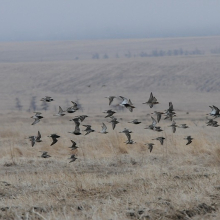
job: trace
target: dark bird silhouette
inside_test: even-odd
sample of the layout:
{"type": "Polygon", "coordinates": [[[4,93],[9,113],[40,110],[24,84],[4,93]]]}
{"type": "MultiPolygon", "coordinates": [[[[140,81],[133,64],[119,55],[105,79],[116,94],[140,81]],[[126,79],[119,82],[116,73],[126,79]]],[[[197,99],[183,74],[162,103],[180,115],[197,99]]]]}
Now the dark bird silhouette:
{"type": "Polygon", "coordinates": [[[156,140],[160,141],[160,142],[162,146],[165,139],[164,137],[158,137],[154,139],[151,140],[156,140]]]}
{"type": "Polygon", "coordinates": [[[111,122],[113,130],[115,129],[116,125],[116,124],[120,123],[116,120],[118,119],[113,116],[109,117],[111,118],[110,124],[111,122]]]}
{"type": "Polygon", "coordinates": [[[188,144],[192,143],[193,138],[190,136],[185,137],[187,138],[183,138],[187,140],[187,141],[186,145],[190,145],[188,144]]]}
{"type": "Polygon", "coordinates": [[[106,115],[105,118],[112,116],[112,115],[117,112],[111,110],[107,110],[104,112],[102,113],[107,113],[107,117],[106,115]]]}
{"type": "Polygon", "coordinates": [[[48,152],[44,152],[46,151],[42,152],[42,153],[41,157],[44,158],[48,158],[52,156],[48,155],[48,152]]]}
{"type": "Polygon", "coordinates": [[[54,99],[48,96],[45,96],[45,98],[43,98],[39,101],[49,102],[54,101],[54,99]]]}
{"type": "Polygon", "coordinates": [[[61,137],[55,134],[51,134],[50,136],[47,136],[52,138],[52,142],[50,146],[54,145],[58,140],[56,139],[61,137]]]}
{"type": "Polygon", "coordinates": [[[79,117],[77,118],[72,119],[69,121],[74,121],[75,125],[75,130],[72,132],[67,132],[70,133],[77,135],[81,135],[80,129],[79,125],[80,127],[80,121],[79,123],[80,118],[79,117]]]}
{"type": "Polygon", "coordinates": [[[150,107],[151,109],[153,106],[154,105],[159,104],[159,103],[155,97],[154,98],[152,91],[151,93],[148,101],[142,104],[148,104],[150,107]]]}

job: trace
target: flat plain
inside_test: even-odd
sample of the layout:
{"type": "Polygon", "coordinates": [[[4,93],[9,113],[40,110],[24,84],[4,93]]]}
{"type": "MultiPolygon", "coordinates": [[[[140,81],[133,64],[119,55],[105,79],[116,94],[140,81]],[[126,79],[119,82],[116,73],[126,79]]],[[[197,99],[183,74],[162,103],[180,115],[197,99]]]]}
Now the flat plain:
{"type": "Polygon", "coordinates": [[[198,38],[120,40],[98,41],[0,43],[1,56],[0,61],[0,99],[1,103],[0,126],[0,219],[219,219],[220,197],[220,146],[219,128],[206,126],[206,118],[211,105],[219,106],[220,64],[218,55],[209,52],[219,47],[220,37],[198,38]],[[159,125],[164,130],[159,133],[144,128],[151,123],[151,112],[167,110],[169,101],[172,101],[177,115],[176,119],[177,124],[185,123],[190,127],[186,129],[177,128],[175,135],[169,125],[173,122],[162,119],[159,125]],[[85,132],[78,136],[68,133],[74,129],[74,123],[69,121],[74,116],[84,114],[89,116],[82,124],[91,124],[95,132],[85,136],[85,132]],[[104,97],[109,95],[123,96],[130,98],[136,108],[132,112],[118,108],[119,99],[114,100],[112,106],[108,106],[108,100],[104,97]],[[149,54],[154,50],[163,51],[175,50],[180,48],[184,51],[201,50],[201,54],[150,56],[141,57],[137,55],[144,51],[149,54]],[[58,110],[59,105],[65,108],[72,103],[69,101],[77,101],[81,107],[77,112],[60,117],[53,116],[58,110]],[[116,116],[120,122],[113,131],[103,111],[112,108],[117,110],[116,116]],[[151,91],[161,103],[151,109],[142,103],[147,101],[151,91]],[[38,130],[42,133],[42,142],[32,147],[27,137],[36,135],[38,130]],[[126,136],[120,132],[125,128],[132,130],[131,137],[137,143],[130,145],[125,144],[126,136]],[[41,111],[44,117],[39,124],[31,125],[33,111],[41,111]],[[40,99],[46,95],[52,96],[54,100],[45,112],[40,99]],[[55,132],[62,137],[51,147],[51,139],[47,136],[55,132]],[[166,138],[163,146],[151,139],[161,136],[166,138]],[[71,139],[75,141],[79,147],[76,151],[70,151],[71,139]],[[99,134],[103,122],[108,126],[107,134],[99,134]],[[184,139],[188,134],[194,138],[192,144],[187,145],[184,139]],[[151,154],[145,144],[150,142],[156,143],[151,154]],[[52,157],[45,159],[40,157],[41,151],[47,151],[52,157]],[[137,118],[143,123],[137,125],[129,124],[128,121],[137,118]],[[69,158],[72,153],[76,154],[78,159],[73,163],[69,163],[69,158]],[[99,59],[93,58],[94,54],[99,54],[99,59]],[[21,105],[20,110],[17,104],[18,99],[21,105]],[[102,58],[106,53],[108,57],[102,58]]]}

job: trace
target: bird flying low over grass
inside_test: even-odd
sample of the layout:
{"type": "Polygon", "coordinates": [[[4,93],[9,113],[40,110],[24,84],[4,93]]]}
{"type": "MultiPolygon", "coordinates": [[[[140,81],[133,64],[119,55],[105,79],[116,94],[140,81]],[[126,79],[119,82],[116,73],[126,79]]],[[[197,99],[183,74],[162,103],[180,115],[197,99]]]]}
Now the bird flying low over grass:
{"type": "Polygon", "coordinates": [[[55,134],[50,134],[52,135],[47,136],[52,138],[52,142],[50,146],[54,145],[58,140],[56,139],[59,138],[60,138],[60,136],[55,134]]]}
{"type": "Polygon", "coordinates": [[[65,112],[59,105],[59,112],[53,116],[64,116],[65,115],[64,111],[65,112]]]}
{"type": "Polygon", "coordinates": [[[103,122],[102,124],[102,128],[101,132],[98,133],[107,134],[108,132],[107,131],[107,127],[103,122]]]}
{"type": "Polygon", "coordinates": [[[113,101],[115,97],[116,99],[116,96],[109,96],[104,98],[108,98],[109,100],[109,104],[110,106],[113,101]]]}
{"type": "Polygon", "coordinates": [[[111,119],[110,123],[112,124],[112,129],[114,130],[116,126],[116,124],[120,123],[116,120],[118,119],[113,116],[110,117],[111,119]]]}
{"type": "MultiPolygon", "coordinates": [[[[49,152],[43,151],[41,157],[43,158],[47,158],[52,157],[47,153],[49,152]]],[[[41,152],[41,151],[40,150],[40,152],[41,152]]]]}
{"type": "Polygon", "coordinates": [[[71,148],[71,150],[75,150],[79,147],[75,145],[77,145],[75,141],[71,140],[72,144],[72,146],[68,148],[71,148]]]}
{"type": "Polygon", "coordinates": [[[154,98],[152,91],[151,93],[148,101],[142,104],[148,104],[150,107],[151,109],[154,105],[158,104],[159,104],[159,103],[155,97],[154,98]]]}
{"type": "Polygon", "coordinates": [[[183,138],[187,140],[187,141],[186,145],[190,145],[188,144],[192,143],[193,138],[190,136],[185,137],[187,138],[183,138]]]}
{"type": "Polygon", "coordinates": [[[71,158],[67,158],[71,160],[70,161],[69,163],[74,162],[77,158],[76,159],[75,154],[73,154],[69,157],[71,158]]]}
{"type": "Polygon", "coordinates": [[[107,117],[106,115],[105,118],[112,116],[113,116],[113,114],[117,112],[111,110],[107,110],[104,112],[102,113],[107,113],[107,117]]]}
{"type": "Polygon", "coordinates": [[[144,145],[147,145],[149,150],[150,150],[150,154],[152,152],[154,143],[148,143],[144,145]]]}
{"type": "Polygon", "coordinates": [[[44,117],[40,115],[43,113],[39,112],[35,112],[34,111],[35,115],[30,117],[36,120],[31,124],[33,125],[37,124],[37,123],[41,121],[39,120],[43,118],[44,117]]]}
{"type": "Polygon", "coordinates": [[[164,137],[158,137],[154,139],[151,140],[156,140],[160,141],[160,143],[162,146],[165,139],[164,137]]]}
{"type": "Polygon", "coordinates": [[[43,98],[39,101],[49,102],[54,101],[54,99],[48,96],[45,96],[45,98],[43,98]]]}
{"type": "Polygon", "coordinates": [[[38,135],[36,136],[29,136],[29,140],[31,141],[32,148],[34,146],[36,142],[42,142],[41,137],[41,135],[39,131],[38,130],[38,135]]]}
{"type": "Polygon", "coordinates": [[[134,107],[135,108],[133,104],[130,99],[128,99],[122,96],[118,96],[122,99],[124,100],[118,105],[125,107],[131,112],[133,112],[134,107]]]}

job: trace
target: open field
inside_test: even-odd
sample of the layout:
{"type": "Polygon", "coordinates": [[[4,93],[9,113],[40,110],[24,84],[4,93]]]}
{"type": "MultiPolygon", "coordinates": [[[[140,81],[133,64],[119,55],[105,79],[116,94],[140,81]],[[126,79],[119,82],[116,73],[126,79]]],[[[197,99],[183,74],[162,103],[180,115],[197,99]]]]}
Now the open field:
{"type": "MultiPolygon", "coordinates": [[[[85,110],[90,113],[97,113],[105,109],[105,100],[103,97],[109,95],[116,95],[129,96],[137,108],[137,112],[142,110],[141,104],[148,98],[150,92],[153,91],[155,95],[160,97],[161,103],[166,103],[172,100],[179,109],[185,111],[207,111],[207,105],[213,104],[218,105],[218,93],[220,90],[220,79],[219,74],[220,70],[219,55],[208,53],[213,48],[218,48],[220,44],[220,37],[206,37],[202,38],[151,39],[98,41],[41,42],[0,43],[0,75],[2,80],[0,80],[0,100],[1,104],[0,108],[1,112],[7,112],[16,110],[16,103],[15,99],[19,98],[24,111],[31,110],[30,105],[31,99],[36,96],[36,102],[46,95],[53,96],[57,103],[51,105],[51,111],[55,111],[55,107],[66,105],[67,101],[79,99],[85,110]],[[206,53],[201,55],[155,56],[142,57],[133,55],[142,51],[161,50],[172,50],[180,48],[184,50],[190,50],[196,47],[206,53]],[[103,54],[102,50],[104,50],[110,55],[108,59],[92,59],[92,54],[96,53],[103,54]],[[128,49],[132,55],[131,57],[120,56],[119,59],[109,54],[122,54],[127,53],[128,49]],[[76,54],[80,52],[84,54],[82,59],[76,60],[70,54],[71,52],[76,54]],[[40,59],[42,56],[47,58],[40,59]]],[[[42,108],[38,101],[37,105],[38,111],[42,108]]]]}
{"type": "Polygon", "coordinates": [[[220,219],[220,143],[219,128],[206,127],[206,115],[210,110],[209,105],[219,106],[220,78],[220,68],[219,55],[209,52],[214,48],[219,48],[220,37],[207,37],[203,38],[154,39],[93,41],[0,43],[0,112],[0,215],[0,219],[113,219],[183,219],[220,219]],[[151,123],[150,113],[166,110],[171,100],[177,115],[176,119],[177,124],[187,123],[189,129],[178,128],[174,135],[170,127],[171,121],[161,120],[159,124],[164,131],[158,133],[144,128],[151,123]],[[74,131],[74,123],[69,121],[74,116],[84,114],[90,116],[81,124],[91,124],[96,132],[86,135],[74,136],[67,131],[74,131]],[[139,54],[143,51],[149,54],[154,50],[163,51],[179,49],[191,51],[197,48],[203,52],[199,55],[192,54],[173,56],[152,56],[140,57],[139,54]],[[129,97],[136,108],[133,112],[121,111],[117,106],[119,100],[115,99],[110,108],[105,97],[109,95],[129,97]],[[59,105],[65,108],[71,105],[70,101],[76,101],[83,107],[75,113],[68,114],[61,118],[53,116],[58,110],[59,105]],[[113,132],[109,119],[105,119],[103,111],[112,108],[117,110],[116,116],[120,122],[113,132]],[[27,137],[37,134],[38,129],[42,135],[42,142],[32,147],[27,137]],[[151,91],[160,103],[151,109],[142,103],[148,100],[151,91]],[[132,139],[138,143],[125,145],[126,135],[119,133],[125,128],[132,130],[132,139]],[[48,110],[44,112],[40,99],[46,95],[51,96],[56,100],[49,104],[48,110]],[[31,117],[34,110],[41,111],[44,117],[41,122],[33,126],[31,117]],[[51,147],[51,139],[47,136],[55,132],[62,137],[51,147]],[[151,139],[164,135],[166,139],[163,146],[151,139]],[[102,121],[107,125],[109,134],[100,134],[102,121]],[[144,144],[150,142],[156,143],[151,154],[144,144]],[[40,151],[47,151],[52,156],[47,159],[40,158],[40,151]],[[126,123],[136,117],[141,121],[140,126],[126,123]],[[72,138],[79,147],[76,151],[69,150],[72,138]],[[183,138],[190,135],[195,139],[188,146],[183,138]],[[79,158],[72,164],[68,159],[73,152],[79,158]],[[96,52],[100,55],[100,59],[91,59],[96,52]],[[16,98],[20,101],[21,109],[16,106],[16,98]],[[103,54],[108,54],[109,59],[103,59],[103,54]]]}
{"type": "Polygon", "coordinates": [[[190,128],[186,129],[179,128],[176,133],[172,134],[171,128],[167,127],[172,122],[162,120],[160,124],[164,130],[162,133],[142,129],[151,123],[150,116],[140,115],[139,119],[143,122],[139,125],[131,125],[126,122],[133,117],[127,114],[118,116],[124,118],[113,131],[107,119],[97,117],[87,118],[83,124],[92,124],[96,132],[85,136],[74,136],[66,132],[73,130],[73,124],[67,120],[72,117],[66,116],[59,118],[48,118],[33,126],[29,125],[33,122],[28,113],[12,115],[8,113],[7,118],[0,116],[1,128],[0,133],[1,137],[0,174],[1,178],[0,185],[0,219],[7,219],[219,219],[220,193],[220,144],[219,129],[205,126],[205,113],[192,113],[188,115],[182,112],[178,112],[177,125],[186,122],[190,128]],[[144,143],[149,142],[160,134],[167,138],[163,146],[156,142],[151,154],[144,143]],[[133,130],[132,137],[137,143],[129,146],[124,143],[126,139],[125,135],[118,133],[125,127],[133,130]],[[69,163],[68,157],[73,153],[67,148],[71,145],[70,139],[74,139],[79,147],[75,152],[78,158],[74,163],[69,163]],[[26,137],[35,134],[39,129],[41,131],[43,143],[36,143],[33,149],[26,137]],[[54,132],[61,136],[57,144],[50,146],[51,140],[46,136],[54,132]],[[105,135],[97,133],[103,120],[107,124],[109,133],[105,135]],[[191,145],[186,146],[186,141],[182,139],[190,133],[194,139],[191,145]],[[48,151],[52,157],[48,159],[40,158],[40,151],[48,151]]]}

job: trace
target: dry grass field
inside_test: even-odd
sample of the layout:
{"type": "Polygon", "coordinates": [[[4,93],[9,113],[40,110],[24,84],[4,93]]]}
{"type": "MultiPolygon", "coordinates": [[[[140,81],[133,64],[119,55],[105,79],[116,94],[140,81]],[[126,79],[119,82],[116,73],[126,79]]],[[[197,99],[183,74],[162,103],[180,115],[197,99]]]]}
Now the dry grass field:
{"type": "MultiPolygon", "coordinates": [[[[206,51],[219,46],[220,37],[209,38],[195,38],[131,40],[82,42],[0,43],[0,74],[0,99],[1,103],[0,128],[0,219],[45,219],[49,220],[96,219],[120,220],[129,219],[179,219],[183,220],[220,219],[220,143],[219,128],[205,126],[206,115],[210,110],[208,105],[219,105],[220,65],[219,56],[208,53],[202,55],[151,57],[113,57],[117,52],[120,56],[129,50],[133,54],[153,49],[164,50],[179,48],[186,50],[197,47],[201,50],[206,51]],[[161,120],[159,125],[164,130],[160,133],[144,128],[151,123],[150,113],[167,109],[169,100],[173,102],[177,115],[176,120],[177,124],[185,123],[190,127],[186,129],[177,128],[175,135],[169,126],[171,121],[161,120]],[[104,97],[110,95],[130,97],[136,107],[132,113],[127,110],[115,113],[120,123],[113,130],[103,111],[111,108],[104,97]],[[69,121],[73,116],[84,114],[89,116],[82,124],[91,124],[95,131],[85,136],[85,131],[79,137],[67,132],[74,130],[74,123],[69,121]],[[78,112],[60,117],[53,116],[58,110],[58,106],[67,107],[71,100],[80,102],[82,108],[78,112]],[[44,118],[38,124],[31,126],[33,110],[30,106],[31,98],[36,96],[36,110],[42,111],[44,118]],[[43,111],[39,100],[46,95],[51,95],[55,101],[50,103],[47,111],[43,111]],[[152,91],[160,103],[152,109],[142,103],[147,101],[152,91]],[[36,135],[38,130],[42,133],[42,142],[32,147],[27,137],[36,135]],[[126,136],[120,132],[125,128],[132,130],[131,137],[137,143],[130,145],[125,144],[126,136]],[[95,60],[90,58],[95,51],[101,54],[108,53],[110,58],[95,60]],[[51,139],[46,136],[55,133],[61,136],[55,145],[51,146],[51,139]],[[100,134],[102,121],[108,126],[108,134],[100,134]],[[152,141],[152,139],[163,135],[166,139],[162,147],[158,141],[152,141]],[[23,109],[19,112],[15,106],[15,98],[19,98],[23,109]],[[71,139],[75,141],[79,148],[74,151],[70,151],[71,139]],[[156,143],[151,154],[145,144],[150,142],[156,143]],[[137,125],[129,124],[128,121],[137,118],[143,123],[137,125]],[[42,151],[47,151],[52,157],[45,159],[40,157],[42,151]],[[184,138],[190,134],[194,139],[189,146],[184,138]],[[72,153],[76,154],[78,159],[71,164],[69,158],[72,153]],[[72,51],[71,57],[80,56],[79,61],[69,57],[72,51]]],[[[112,108],[120,101],[114,100],[112,108]]]]}
{"type": "Polygon", "coordinates": [[[196,113],[186,114],[180,111],[178,115],[177,124],[187,123],[190,128],[186,129],[177,128],[175,135],[168,126],[172,122],[162,120],[160,124],[164,131],[160,133],[144,129],[150,122],[150,116],[140,115],[139,119],[143,122],[139,125],[132,125],[127,123],[132,117],[125,113],[124,119],[119,123],[114,131],[108,123],[109,120],[98,117],[87,118],[83,124],[92,124],[96,132],[85,136],[75,136],[67,132],[73,130],[73,123],[68,121],[71,117],[54,118],[50,117],[31,127],[32,120],[29,113],[19,114],[8,114],[7,118],[0,116],[1,128],[0,133],[1,137],[0,174],[1,178],[0,185],[0,219],[7,219],[219,219],[220,193],[220,140],[218,128],[205,127],[205,113],[196,113]],[[133,130],[132,137],[137,143],[129,146],[124,143],[126,139],[125,135],[118,133],[125,127],[133,130]],[[163,146],[154,141],[155,145],[151,154],[144,143],[152,142],[151,139],[160,135],[166,138],[163,146]],[[74,139],[79,147],[75,152],[78,159],[73,163],[69,163],[68,159],[72,152],[68,149],[71,145],[70,139],[74,139]],[[37,144],[32,148],[27,137],[35,134],[39,129],[41,133],[43,142],[37,144]],[[51,139],[47,136],[54,132],[61,136],[57,144],[50,146],[51,139]],[[99,134],[103,120],[108,127],[108,134],[99,134]],[[40,158],[40,151],[48,151],[52,158],[46,159],[40,158]],[[188,146],[183,138],[190,134],[195,140],[188,146]]]}

